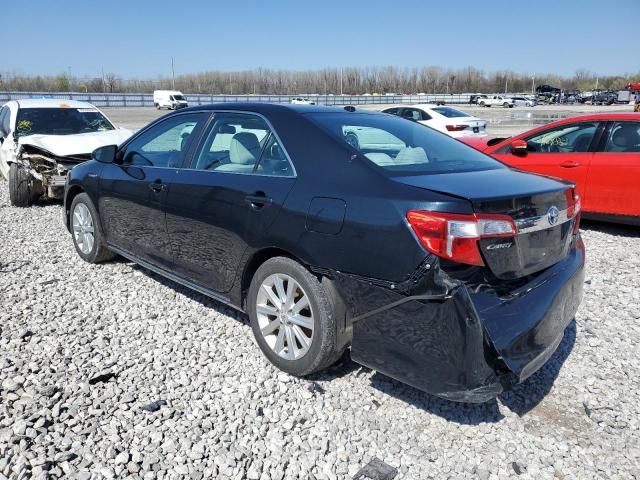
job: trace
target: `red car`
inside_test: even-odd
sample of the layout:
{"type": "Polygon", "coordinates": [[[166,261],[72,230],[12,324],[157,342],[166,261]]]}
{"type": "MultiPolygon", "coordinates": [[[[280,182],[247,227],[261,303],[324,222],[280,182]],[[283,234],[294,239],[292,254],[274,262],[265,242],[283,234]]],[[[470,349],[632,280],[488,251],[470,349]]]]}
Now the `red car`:
{"type": "Polygon", "coordinates": [[[563,119],[506,139],[466,138],[460,140],[515,168],[566,179],[575,183],[581,198],[583,217],[640,225],[640,113],[603,113],[563,119]]]}

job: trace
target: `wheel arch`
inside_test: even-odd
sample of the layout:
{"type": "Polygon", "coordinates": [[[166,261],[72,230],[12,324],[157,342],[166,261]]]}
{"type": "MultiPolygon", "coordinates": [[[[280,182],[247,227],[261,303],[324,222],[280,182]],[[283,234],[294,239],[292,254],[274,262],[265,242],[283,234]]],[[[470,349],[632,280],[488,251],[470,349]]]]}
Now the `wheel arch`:
{"type": "Polygon", "coordinates": [[[306,267],[306,264],[293,254],[283,249],[275,247],[267,247],[254,252],[246,262],[242,271],[240,279],[240,291],[239,291],[242,309],[246,309],[246,299],[249,287],[254,275],[260,266],[270,259],[276,257],[286,257],[296,261],[297,262],[306,267]]]}
{"type": "Polygon", "coordinates": [[[83,187],[79,185],[71,185],[65,195],[64,203],[66,228],[70,231],[70,211],[71,205],[75,197],[81,193],[84,193],[85,191],[83,187]]]}
{"type": "Polygon", "coordinates": [[[331,300],[334,313],[337,317],[337,344],[343,349],[347,347],[350,343],[352,338],[352,328],[351,323],[347,318],[347,307],[344,299],[330,273],[323,273],[323,269],[312,268],[293,253],[277,247],[267,247],[253,253],[244,266],[240,280],[240,287],[237,292],[242,310],[247,312],[247,298],[250,285],[254,275],[261,265],[270,259],[276,257],[284,257],[289,258],[297,262],[318,278],[318,279],[326,288],[331,300]]]}

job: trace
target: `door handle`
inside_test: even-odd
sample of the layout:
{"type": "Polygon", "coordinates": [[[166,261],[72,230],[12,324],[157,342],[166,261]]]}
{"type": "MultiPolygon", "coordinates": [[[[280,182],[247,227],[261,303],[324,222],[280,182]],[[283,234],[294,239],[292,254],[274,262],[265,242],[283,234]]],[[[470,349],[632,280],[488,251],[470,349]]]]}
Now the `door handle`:
{"type": "Polygon", "coordinates": [[[153,192],[158,193],[162,192],[166,189],[166,185],[162,183],[158,180],[154,182],[149,184],[149,187],[153,192]]]}
{"type": "Polygon", "coordinates": [[[272,203],[272,199],[268,197],[262,192],[258,192],[253,195],[247,195],[244,200],[254,209],[258,210],[264,208],[272,203]]]}
{"type": "Polygon", "coordinates": [[[562,163],[561,162],[560,167],[567,168],[575,168],[580,166],[580,163],[578,163],[574,161],[566,161],[562,163]]]}

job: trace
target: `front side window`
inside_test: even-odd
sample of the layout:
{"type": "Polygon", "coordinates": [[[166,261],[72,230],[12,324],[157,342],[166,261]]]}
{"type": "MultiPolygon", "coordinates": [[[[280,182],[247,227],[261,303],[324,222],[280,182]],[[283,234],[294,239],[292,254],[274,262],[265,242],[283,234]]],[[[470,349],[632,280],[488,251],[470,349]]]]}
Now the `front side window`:
{"type": "Polygon", "coordinates": [[[630,153],[635,153],[640,152],[640,122],[615,122],[610,129],[605,146],[605,152],[630,153]]]}
{"type": "Polygon", "coordinates": [[[398,175],[435,174],[508,168],[499,162],[476,150],[441,133],[417,123],[404,121],[397,117],[376,114],[358,113],[318,113],[306,114],[315,124],[338,140],[344,142],[354,148],[367,160],[384,169],[387,174],[394,176],[398,175]]]}
{"type": "Polygon", "coordinates": [[[597,129],[597,123],[580,123],[578,124],[569,124],[547,130],[525,139],[528,144],[528,151],[538,153],[572,153],[587,152],[597,129]]]}
{"type": "Polygon", "coordinates": [[[239,113],[216,113],[191,168],[220,172],[237,173],[247,174],[252,173],[266,175],[289,176],[293,174],[293,170],[284,151],[277,138],[265,121],[260,117],[255,115],[239,113]]]}
{"type": "Polygon", "coordinates": [[[134,139],[125,147],[123,163],[129,165],[147,166],[171,168],[179,166],[188,146],[190,136],[197,124],[205,115],[200,113],[174,116],[150,128],[134,139]]]}
{"type": "Polygon", "coordinates": [[[19,108],[16,121],[16,134],[20,137],[36,134],[53,135],[63,135],[96,132],[114,130],[114,127],[101,112],[94,108],[19,108]]]}

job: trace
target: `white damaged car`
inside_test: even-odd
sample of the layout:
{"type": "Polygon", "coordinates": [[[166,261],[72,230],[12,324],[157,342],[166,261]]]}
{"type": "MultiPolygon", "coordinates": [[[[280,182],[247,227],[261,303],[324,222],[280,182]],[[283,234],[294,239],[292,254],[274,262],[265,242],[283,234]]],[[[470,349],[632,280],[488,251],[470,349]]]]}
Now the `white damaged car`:
{"type": "Polygon", "coordinates": [[[131,136],[132,132],[117,127],[98,109],[89,103],[76,101],[51,99],[26,99],[10,101],[3,105],[0,111],[0,175],[8,180],[11,204],[20,207],[30,206],[35,200],[42,196],[54,199],[62,199],[67,172],[76,165],[90,159],[92,151],[101,146],[119,144],[131,136]]]}

